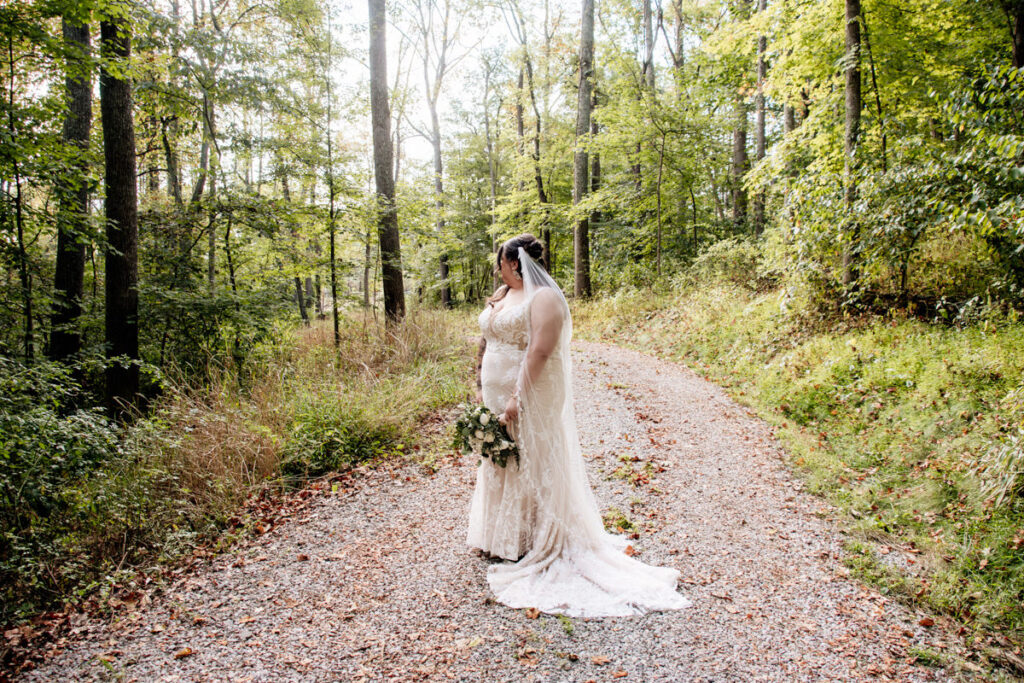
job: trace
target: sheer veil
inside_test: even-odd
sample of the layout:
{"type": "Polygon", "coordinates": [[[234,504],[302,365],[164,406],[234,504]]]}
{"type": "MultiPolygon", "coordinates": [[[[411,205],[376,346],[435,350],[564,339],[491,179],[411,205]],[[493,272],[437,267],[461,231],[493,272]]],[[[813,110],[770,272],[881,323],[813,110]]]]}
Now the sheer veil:
{"type": "Polygon", "coordinates": [[[622,616],[689,606],[689,601],[674,590],[679,574],[673,569],[646,565],[623,554],[624,542],[606,532],[586,474],[578,436],[573,400],[570,344],[573,324],[568,304],[560,288],[541,266],[519,247],[518,256],[526,294],[528,345],[517,383],[520,400],[519,418],[515,430],[521,455],[522,474],[537,506],[531,550],[516,563],[492,566],[487,579],[499,601],[511,607],[536,607],[545,612],[579,616],[622,616]]]}

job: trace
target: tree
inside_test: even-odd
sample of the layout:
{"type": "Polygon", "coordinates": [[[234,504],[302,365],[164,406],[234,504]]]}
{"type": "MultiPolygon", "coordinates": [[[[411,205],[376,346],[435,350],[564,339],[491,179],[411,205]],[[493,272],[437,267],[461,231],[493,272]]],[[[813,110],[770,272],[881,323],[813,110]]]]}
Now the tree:
{"type": "MultiPolygon", "coordinates": [[[[591,128],[591,110],[593,94],[594,16],[594,0],[583,0],[582,5],[580,52],[575,149],[574,154],[573,185],[573,203],[578,206],[588,192],[588,163],[587,138],[591,128]]],[[[575,219],[574,234],[574,294],[578,297],[589,297],[592,292],[590,271],[589,236],[589,216],[580,213],[575,219]]]]}
{"type": "Polygon", "coordinates": [[[391,117],[388,99],[386,53],[386,13],[384,0],[369,0],[371,105],[372,130],[378,215],[378,235],[382,266],[382,284],[386,320],[393,324],[401,320],[405,314],[404,287],[402,272],[399,234],[393,173],[393,153],[390,126],[391,117]]]}
{"type": "Polygon", "coordinates": [[[451,54],[462,23],[467,14],[464,8],[455,6],[450,0],[441,0],[439,8],[437,0],[413,0],[410,10],[417,35],[413,43],[419,53],[422,62],[424,91],[430,118],[429,130],[421,133],[431,142],[433,153],[433,175],[436,218],[435,227],[438,236],[442,243],[442,249],[439,259],[439,272],[442,304],[449,308],[452,304],[449,282],[449,258],[444,245],[445,237],[445,206],[442,143],[438,106],[443,90],[444,79],[461,57],[451,54]]]}
{"type": "MultiPolygon", "coordinates": [[[[764,89],[767,69],[766,61],[767,37],[762,32],[757,39],[757,90],[755,98],[755,157],[758,162],[765,158],[766,109],[764,89]]],[[[764,191],[757,193],[754,200],[754,228],[755,234],[759,235],[763,232],[765,220],[764,191]]],[[[766,9],[766,0],[758,0],[758,11],[762,16],[766,9]]]]}
{"type": "Polygon", "coordinates": [[[859,227],[857,218],[854,214],[854,203],[856,196],[857,148],[859,140],[862,102],[861,97],[860,44],[860,19],[861,9],[860,0],[845,0],[845,104],[844,171],[845,179],[844,200],[847,219],[846,233],[843,255],[843,283],[848,288],[856,287],[859,277],[859,269],[856,256],[857,243],[859,239],[859,227]]]}
{"type": "Polygon", "coordinates": [[[111,8],[113,14],[101,21],[101,54],[103,61],[100,77],[100,91],[105,163],[105,205],[107,248],[105,259],[105,328],[108,363],[106,374],[106,391],[108,410],[122,416],[135,399],[139,387],[138,304],[137,233],[138,225],[136,175],[136,157],[131,85],[126,71],[131,52],[131,31],[124,5],[116,5],[111,8]]]}
{"type": "Polygon", "coordinates": [[[87,160],[92,112],[92,93],[89,63],[90,55],[90,31],[88,23],[69,13],[62,18],[62,29],[67,56],[67,69],[65,80],[68,100],[63,127],[63,139],[69,156],[67,173],[60,183],[57,246],[54,283],[54,301],[49,356],[56,361],[75,356],[81,349],[79,318],[81,314],[85,260],[85,237],[88,227],[88,205],[89,189],[87,160]]]}

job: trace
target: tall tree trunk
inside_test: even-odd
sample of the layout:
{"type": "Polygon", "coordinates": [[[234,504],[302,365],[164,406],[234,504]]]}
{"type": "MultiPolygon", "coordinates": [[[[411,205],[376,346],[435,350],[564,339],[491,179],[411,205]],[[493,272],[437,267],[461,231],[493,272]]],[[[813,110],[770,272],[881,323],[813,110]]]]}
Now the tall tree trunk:
{"type": "Polygon", "coordinates": [[[385,314],[388,322],[394,324],[405,316],[404,284],[402,273],[400,243],[395,196],[394,180],[391,174],[393,165],[390,129],[390,111],[387,88],[386,44],[386,13],[384,0],[369,0],[371,100],[371,109],[376,189],[378,200],[378,234],[382,264],[382,284],[385,314]]]}
{"type": "Polygon", "coordinates": [[[843,284],[850,289],[855,288],[859,279],[859,267],[857,261],[856,252],[859,239],[859,225],[854,214],[853,204],[856,198],[857,147],[859,139],[862,102],[861,94],[860,45],[860,0],[845,0],[845,11],[846,29],[845,36],[846,48],[845,131],[845,189],[844,196],[847,222],[843,258],[843,284]]]}
{"type": "MultiPolygon", "coordinates": [[[[30,362],[34,359],[35,351],[32,282],[28,259],[24,225],[24,200],[22,192],[22,183],[21,168],[17,155],[12,155],[15,214],[14,218],[17,238],[19,277],[23,302],[24,326],[24,351],[26,362],[30,362]]],[[[13,35],[9,32],[8,37],[9,90],[8,105],[8,133],[11,140],[17,140],[17,128],[15,118],[15,64],[13,35]]]]}
{"type": "MultiPolygon", "coordinates": [[[[105,207],[107,247],[105,259],[105,334],[108,359],[112,359],[106,370],[108,408],[113,414],[123,417],[136,398],[139,383],[138,350],[137,227],[136,157],[131,86],[123,71],[112,73],[104,66],[100,75],[100,92],[105,164],[105,207]]],[[[104,65],[114,60],[126,65],[130,58],[131,34],[126,19],[117,18],[101,22],[101,36],[104,65]]]]}
{"type": "Polygon", "coordinates": [[[448,255],[444,246],[445,234],[443,174],[443,167],[439,121],[435,102],[428,98],[431,120],[431,140],[433,151],[434,189],[436,218],[435,229],[439,239],[442,243],[442,251],[439,258],[439,275],[441,286],[441,293],[442,305],[446,308],[451,308],[452,302],[449,280],[449,270],[448,255]]]}
{"type": "MultiPolygon", "coordinates": [[[[755,101],[755,157],[758,162],[765,158],[765,132],[766,120],[764,87],[767,67],[766,60],[767,38],[763,34],[758,36],[757,43],[757,91],[755,101]]],[[[761,235],[764,229],[765,221],[765,195],[763,191],[756,193],[754,201],[754,230],[756,235],[761,235]]],[[[766,0],[758,0],[758,12],[762,14],[766,11],[766,0]]]]}
{"type": "Polygon", "coordinates": [[[735,232],[742,232],[745,226],[747,217],[747,194],[743,186],[743,176],[747,167],[748,159],[746,147],[747,137],[747,110],[743,95],[738,93],[735,100],[735,121],[733,135],[733,149],[731,169],[732,199],[732,218],[735,232]]]}
{"type": "Polygon", "coordinates": [[[535,182],[541,207],[543,219],[542,228],[542,240],[544,244],[543,263],[546,269],[550,272],[553,267],[551,245],[551,231],[548,223],[547,212],[548,197],[545,189],[541,167],[541,153],[542,119],[538,105],[535,90],[532,62],[528,52],[525,52],[525,63],[528,88],[535,119],[535,126],[533,152],[535,182]]]}
{"type": "MultiPolygon", "coordinates": [[[[325,66],[323,75],[326,94],[326,138],[327,160],[326,178],[328,190],[328,212],[329,266],[332,309],[332,319],[333,341],[336,349],[340,348],[340,316],[338,288],[336,242],[337,222],[337,191],[334,173],[333,146],[333,103],[332,70],[333,44],[330,17],[328,12],[326,32],[327,37],[325,66]]],[[[388,165],[390,173],[391,159],[388,159],[388,165]]]]}
{"type": "MultiPolygon", "coordinates": [[[[492,72],[489,66],[485,73],[485,89],[483,102],[486,144],[489,178],[489,196],[491,239],[491,254],[496,254],[498,246],[496,235],[494,231],[496,221],[497,183],[497,161],[495,153],[495,141],[492,135],[492,129],[489,111],[489,99],[491,88],[491,80],[492,72]]],[[[495,267],[491,274],[493,289],[497,289],[501,282],[499,273],[495,267]]],[[[501,104],[500,99],[498,109],[500,115],[501,104]]]]}
{"type": "MultiPolygon", "coordinates": [[[[211,148],[209,163],[208,181],[209,187],[208,196],[212,201],[216,196],[216,183],[219,166],[219,156],[216,143],[216,121],[213,103],[205,93],[204,96],[204,124],[208,131],[209,140],[208,144],[211,148]]],[[[214,294],[216,287],[216,241],[215,230],[211,228],[208,234],[207,282],[210,293],[214,294]]],[[[211,227],[214,223],[214,217],[215,209],[211,207],[211,227]]]]}
{"type": "Polygon", "coordinates": [[[1024,0],[1001,0],[1002,6],[1006,14],[1010,30],[1012,47],[1013,52],[1012,57],[1014,67],[1018,69],[1024,67],[1024,0]]]}
{"type": "MultiPolygon", "coordinates": [[[[593,149],[590,153],[590,192],[595,193],[601,188],[601,166],[600,153],[593,149]]],[[[590,132],[592,141],[596,140],[599,132],[599,126],[593,115],[598,106],[599,94],[597,88],[595,74],[595,82],[593,86],[593,93],[591,103],[591,125],[590,132]]],[[[601,211],[595,210],[589,215],[588,230],[588,255],[590,250],[589,244],[594,231],[601,221],[601,211]]]]}
{"type": "MultiPolygon", "coordinates": [[[[592,99],[594,39],[594,0],[583,0],[578,91],[578,111],[576,125],[576,146],[574,154],[573,193],[573,204],[578,205],[588,192],[588,145],[586,138],[591,128],[591,113],[592,99]]],[[[576,297],[589,297],[592,293],[590,273],[589,242],[589,220],[587,216],[577,216],[574,228],[574,292],[576,297]]]]}
{"type": "Polygon", "coordinates": [[[79,322],[83,292],[85,257],[85,244],[83,237],[87,232],[89,186],[87,156],[92,114],[91,70],[87,65],[90,55],[90,32],[88,24],[80,24],[65,16],[62,23],[64,41],[69,53],[65,85],[68,97],[68,106],[63,125],[63,141],[72,153],[67,176],[60,181],[59,192],[58,234],[54,284],[55,291],[49,354],[53,360],[63,360],[78,354],[81,348],[79,322]]]}

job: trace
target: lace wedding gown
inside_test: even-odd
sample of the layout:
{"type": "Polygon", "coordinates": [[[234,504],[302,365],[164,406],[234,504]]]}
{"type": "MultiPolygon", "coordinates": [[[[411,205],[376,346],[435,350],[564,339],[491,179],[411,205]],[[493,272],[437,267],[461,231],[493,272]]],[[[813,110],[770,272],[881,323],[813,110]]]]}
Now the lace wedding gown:
{"type": "MultiPolygon", "coordinates": [[[[686,608],[691,603],[676,591],[677,570],[646,565],[622,553],[627,543],[605,531],[584,469],[573,412],[568,342],[572,332],[567,306],[560,340],[538,376],[524,388],[522,376],[530,336],[531,308],[536,300],[533,291],[523,302],[496,310],[489,305],[478,318],[487,344],[481,370],[483,401],[490,410],[500,415],[517,384],[521,387],[519,422],[516,437],[520,452],[519,467],[513,462],[503,469],[486,460],[480,464],[471,508],[467,541],[469,545],[513,562],[490,566],[487,580],[498,601],[512,608],[535,607],[544,612],[586,617],[638,615],[654,610],[686,608]]],[[[530,259],[520,249],[521,259],[530,259]]]]}

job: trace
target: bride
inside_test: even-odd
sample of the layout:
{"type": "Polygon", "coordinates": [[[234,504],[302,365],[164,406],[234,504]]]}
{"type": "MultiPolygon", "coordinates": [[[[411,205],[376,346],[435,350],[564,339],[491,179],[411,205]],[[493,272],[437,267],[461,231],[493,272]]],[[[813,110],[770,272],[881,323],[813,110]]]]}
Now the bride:
{"type": "Polygon", "coordinates": [[[605,531],[583,465],[573,409],[569,344],[572,326],[568,305],[559,288],[538,263],[543,247],[533,235],[524,234],[508,240],[499,250],[497,263],[504,284],[489,301],[479,318],[485,345],[479,376],[483,403],[510,426],[520,452],[519,464],[501,468],[484,459],[479,468],[470,514],[467,543],[490,556],[513,561],[490,566],[487,580],[498,601],[512,608],[534,607],[544,612],[583,617],[638,615],[650,611],[688,607],[690,602],[676,591],[677,570],[646,565],[624,554],[625,543],[605,531]]]}

